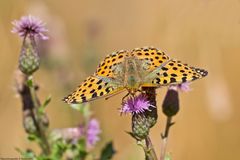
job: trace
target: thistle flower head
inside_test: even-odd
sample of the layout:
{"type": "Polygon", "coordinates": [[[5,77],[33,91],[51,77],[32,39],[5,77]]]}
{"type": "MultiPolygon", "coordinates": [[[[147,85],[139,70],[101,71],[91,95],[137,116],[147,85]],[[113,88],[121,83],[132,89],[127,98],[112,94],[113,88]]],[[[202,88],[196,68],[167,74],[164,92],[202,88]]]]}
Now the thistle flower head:
{"type": "Polygon", "coordinates": [[[122,107],[120,111],[122,113],[126,113],[139,114],[145,112],[147,110],[151,110],[148,108],[152,107],[156,107],[154,106],[153,106],[144,94],[139,94],[138,96],[134,97],[130,97],[124,102],[122,107]]]}
{"type": "Polygon", "coordinates": [[[86,132],[87,140],[87,148],[91,148],[100,140],[99,135],[101,132],[100,128],[99,123],[96,119],[91,119],[88,124],[87,129],[87,134],[86,132]]]}
{"type": "Polygon", "coordinates": [[[13,33],[17,33],[20,37],[25,37],[29,35],[33,37],[37,37],[43,40],[47,40],[49,38],[42,33],[47,32],[47,30],[44,26],[45,24],[39,19],[30,15],[27,16],[22,16],[20,20],[14,20],[12,23],[14,26],[11,32],[13,33]]]}

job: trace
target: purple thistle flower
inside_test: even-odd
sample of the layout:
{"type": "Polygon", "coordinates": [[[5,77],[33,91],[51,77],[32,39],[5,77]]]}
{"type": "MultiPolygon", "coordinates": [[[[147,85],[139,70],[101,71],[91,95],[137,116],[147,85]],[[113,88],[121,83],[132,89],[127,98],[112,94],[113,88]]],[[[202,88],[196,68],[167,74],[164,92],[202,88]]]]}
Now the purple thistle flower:
{"type": "Polygon", "coordinates": [[[14,26],[11,32],[13,33],[17,33],[20,37],[27,37],[25,36],[29,35],[33,37],[37,36],[38,37],[43,40],[47,40],[49,38],[42,33],[49,31],[44,27],[45,23],[44,23],[39,19],[30,15],[26,16],[23,16],[20,20],[14,20],[12,23],[14,26]]]}
{"type": "Polygon", "coordinates": [[[96,119],[91,119],[88,124],[87,129],[86,135],[87,137],[87,148],[92,148],[96,143],[97,142],[99,141],[99,136],[98,136],[101,132],[100,128],[99,123],[96,119]]]}
{"type": "Polygon", "coordinates": [[[126,113],[139,114],[145,112],[147,110],[149,111],[150,110],[149,107],[156,107],[154,106],[153,106],[144,94],[141,94],[135,97],[131,97],[129,98],[124,102],[122,107],[120,111],[122,113],[126,113]]]}

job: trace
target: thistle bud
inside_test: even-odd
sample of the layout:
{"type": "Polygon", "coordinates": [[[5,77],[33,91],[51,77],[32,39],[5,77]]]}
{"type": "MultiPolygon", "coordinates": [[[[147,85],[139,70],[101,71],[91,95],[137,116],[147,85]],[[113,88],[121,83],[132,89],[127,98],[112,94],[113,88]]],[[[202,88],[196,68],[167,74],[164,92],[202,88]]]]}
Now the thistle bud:
{"type": "Polygon", "coordinates": [[[179,110],[179,97],[177,89],[178,89],[177,86],[170,86],[164,99],[162,106],[162,110],[165,115],[169,117],[173,116],[177,114],[179,110]]]}
{"type": "Polygon", "coordinates": [[[30,112],[32,111],[29,110],[25,110],[23,113],[23,125],[26,132],[30,134],[35,134],[37,132],[37,128],[36,127],[33,119],[30,112]]]}
{"type": "Polygon", "coordinates": [[[149,123],[148,118],[147,118],[142,114],[134,114],[132,117],[132,134],[133,134],[135,138],[140,139],[142,139],[146,138],[146,137],[149,133],[150,128],[151,124],[149,123]]]}
{"type": "Polygon", "coordinates": [[[46,114],[44,114],[40,116],[40,120],[42,124],[45,128],[49,127],[49,120],[46,114]]]}
{"type": "Polygon", "coordinates": [[[145,91],[145,92],[147,99],[149,102],[151,106],[155,106],[150,108],[152,109],[150,110],[146,110],[144,114],[147,119],[148,123],[150,124],[150,128],[154,126],[156,124],[158,117],[156,103],[156,88],[150,87],[143,87],[142,90],[145,91]]]}
{"type": "Polygon", "coordinates": [[[39,67],[40,63],[40,59],[38,53],[36,45],[33,37],[26,37],[23,42],[22,49],[21,47],[21,52],[19,58],[19,68],[24,74],[29,75],[33,74],[39,67]]]}

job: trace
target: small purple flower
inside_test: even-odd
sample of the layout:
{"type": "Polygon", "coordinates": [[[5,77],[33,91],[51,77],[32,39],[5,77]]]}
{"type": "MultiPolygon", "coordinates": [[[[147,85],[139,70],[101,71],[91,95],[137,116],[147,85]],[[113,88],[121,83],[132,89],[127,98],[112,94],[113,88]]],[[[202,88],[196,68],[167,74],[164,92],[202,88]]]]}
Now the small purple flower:
{"type": "Polygon", "coordinates": [[[54,139],[62,138],[66,140],[71,140],[75,143],[81,136],[83,136],[84,129],[83,126],[79,126],[79,127],[72,128],[56,129],[54,130],[52,134],[54,137],[54,139]]]}
{"type": "Polygon", "coordinates": [[[26,37],[28,35],[35,37],[36,36],[43,40],[47,40],[49,38],[42,33],[49,31],[44,27],[45,23],[44,23],[39,19],[30,15],[26,16],[23,16],[20,20],[14,20],[12,23],[14,26],[11,32],[13,33],[17,33],[20,37],[26,37]]]}
{"type": "Polygon", "coordinates": [[[124,102],[122,107],[120,111],[122,113],[128,113],[137,114],[142,113],[147,110],[150,110],[149,107],[156,107],[154,106],[153,106],[144,94],[141,94],[135,97],[131,97],[129,98],[124,102]]]}
{"type": "Polygon", "coordinates": [[[81,138],[87,139],[86,140],[86,145],[88,149],[89,149],[93,148],[96,143],[100,140],[99,135],[101,132],[100,128],[99,123],[96,119],[90,119],[87,125],[86,126],[82,125],[80,125],[77,127],[73,128],[55,129],[53,133],[54,140],[55,139],[62,138],[66,140],[71,140],[73,144],[74,143],[78,143],[76,142],[81,138]]]}
{"type": "Polygon", "coordinates": [[[99,135],[101,132],[100,128],[99,123],[96,119],[91,119],[88,124],[87,129],[86,135],[87,137],[87,148],[92,148],[96,143],[97,142],[99,141],[99,135]]]}
{"type": "Polygon", "coordinates": [[[181,84],[175,85],[170,85],[168,89],[169,90],[173,90],[178,91],[179,90],[183,92],[187,92],[191,91],[191,90],[190,86],[188,82],[186,82],[181,84]]]}
{"type": "Polygon", "coordinates": [[[178,85],[178,89],[179,89],[184,92],[189,92],[191,90],[190,86],[188,82],[186,82],[178,85]]]}

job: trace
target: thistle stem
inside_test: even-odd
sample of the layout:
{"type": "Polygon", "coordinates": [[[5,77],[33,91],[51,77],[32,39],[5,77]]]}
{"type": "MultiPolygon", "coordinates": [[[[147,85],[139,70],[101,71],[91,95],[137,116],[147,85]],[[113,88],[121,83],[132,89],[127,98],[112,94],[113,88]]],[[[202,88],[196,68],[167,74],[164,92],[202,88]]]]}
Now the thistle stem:
{"type": "MultiPolygon", "coordinates": [[[[45,131],[45,127],[43,125],[41,121],[40,114],[39,116],[38,110],[40,106],[40,103],[36,94],[36,90],[34,85],[32,84],[33,85],[28,85],[30,92],[31,98],[34,106],[33,107],[33,111],[31,115],[34,121],[34,125],[36,126],[37,130],[38,133],[37,133],[41,141],[39,143],[41,147],[44,154],[49,155],[50,153],[50,148],[45,131]]],[[[28,79],[30,78],[29,76],[28,79]]]]}
{"type": "Polygon", "coordinates": [[[170,128],[174,123],[172,121],[172,116],[168,116],[167,119],[165,129],[164,134],[161,135],[162,139],[161,148],[160,160],[164,160],[165,158],[167,146],[169,131],[170,133],[170,128]]]}
{"type": "Polygon", "coordinates": [[[153,145],[149,136],[148,135],[145,139],[146,146],[147,148],[147,152],[148,150],[147,155],[145,151],[146,156],[146,160],[157,160],[158,159],[155,151],[153,145]]]}
{"type": "Polygon", "coordinates": [[[146,138],[141,140],[137,141],[137,144],[141,146],[143,148],[145,155],[145,160],[157,160],[157,156],[156,154],[150,138],[148,135],[146,138]]]}

